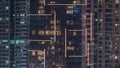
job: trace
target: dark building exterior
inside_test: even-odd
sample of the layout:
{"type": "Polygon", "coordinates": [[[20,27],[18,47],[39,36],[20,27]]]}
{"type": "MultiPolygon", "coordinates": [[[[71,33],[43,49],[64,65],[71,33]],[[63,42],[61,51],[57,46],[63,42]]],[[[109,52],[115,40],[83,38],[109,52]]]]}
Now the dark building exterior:
{"type": "Polygon", "coordinates": [[[120,0],[0,0],[0,68],[119,68],[120,58],[120,4],[120,0]]]}
{"type": "MultiPolygon", "coordinates": [[[[39,0],[39,4],[37,0],[35,5],[34,3],[32,6],[36,6],[36,9],[31,9],[33,13],[31,13],[31,23],[33,23],[33,18],[36,23],[36,25],[35,27],[34,25],[35,31],[30,32],[35,34],[39,33],[39,36],[34,35],[36,37],[33,41],[35,42],[38,41],[42,43],[38,45],[44,44],[45,45],[43,51],[45,48],[46,52],[44,53],[46,56],[45,65],[46,63],[49,68],[49,62],[51,66],[53,62],[54,67],[53,65],[53,67],[50,66],[50,68],[55,68],[54,65],[57,65],[57,62],[61,62],[60,61],[56,61],[56,59],[63,59],[63,61],[61,60],[63,68],[84,68],[88,67],[95,68],[115,68],[115,67],[120,60],[119,56],[120,56],[119,52],[119,48],[120,42],[119,44],[120,33],[119,29],[120,29],[119,23],[120,15],[119,16],[120,12],[120,1],[118,0],[71,0],[68,1],[64,0],[39,0]],[[83,33],[81,30],[83,30],[86,29],[87,32],[86,33],[88,34],[84,34],[84,30],[83,33]],[[56,35],[57,30],[61,31],[59,35],[56,35]],[[57,46],[55,46],[57,44],[58,46],[59,44],[58,49],[60,52],[57,53],[57,46]],[[61,55],[57,57],[57,54],[61,55]],[[37,26],[40,25],[39,29],[37,26]],[[34,41],[36,38],[38,40],[34,41]],[[49,45],[53,45],[53,46],[49,46],[49,45]],[[51,54],[55,54],[55,56],[53,55],[51,54]],[[86,53],[85,54],[85,55],[82,54],[86,53]],[[49,48],[52,47],[51,49],[49,48]],[[38,23],[39,21],[39,25],[38,23]],[[84,59],[83,57],[84,55],[84,59]]],[[[33,39],[33,36],[31,36],[32,38],[30,39],[33,39]]],[[[58,65],[59,67],[60,63],[58,63],[58,65]]],[[[31,25],[32,27],[33,25],[33,24],[31,25]]],[[[32,28],[33,31],[33,26],[32,28]]]]}
{"type": "Polygon", "coordinates": [[[94,5],[93,3],[94,10],[93,8],[94,18],[94,35],[95,41],[94,39],[95,44],[94,47],[95,45],[94,51],[95,49],[94,54],[95,54],[94,57],[95,68],[115,68],[116,64],[117,66],[120,61],[120,51],[119,53],[120,47],[120,29],[119,31],[120,27],[120,0],[94,0],[94,5]]]}
{"type": "Polygon", "coordinates": [[[28,23],[27,13],[28,15],[27,4],[28,4],[27,0],[0,0],[0,68],[27,68],[27,50],[26,46],[29,44],[27,43],[28,37],[28,27],[29,25],[28,26],[29,21],[28,23]]]}
{"type": "Polygon", "coordinates": [[[9,27],[10,29],[9,25],[10,26],[9,22],[10,24],[10,12],[9,8],[10,6],[9,1],[0,1],[0,68],[6,68],[4,67],[9,68],[10,66],[10,60],[9,62],[10,58],[9,56],[10,56],[9,52],[10,54],[10,47],[9,42],[10,36],[9,27]]]}
{"type": "Polygon", "coordinates": [[[86,18],[87,10],[87,6],[86,8],[87,2],[87,0],[72,0],[68,1],[62,0],[37,0],[33,2],[32,0],[30,2],[30,15],[29,13],[30,19],[30,29],[29,36],[30,34],[29,41],[30,44],[28,48],[29,54],[29,68],[70,68],[82,68],[93,67],[92,63],[94,62],[88,60],[90,60],[93,58],[91,54],[93,48],[92,47],[94,46],[90,46],[92,41],[92,30],[89,29],[92,29],[92,19],[91,21],[92,14],[90,13],[87,14],[91,17],[86,18]],[[89,53],[89,51],[89,47],[91,47],[91,49],[89,53]],[[91,23],[91,24],[89,23],[90,21],[91,23]],[[89,21],[86,21],[87,20],[89,21]]]}

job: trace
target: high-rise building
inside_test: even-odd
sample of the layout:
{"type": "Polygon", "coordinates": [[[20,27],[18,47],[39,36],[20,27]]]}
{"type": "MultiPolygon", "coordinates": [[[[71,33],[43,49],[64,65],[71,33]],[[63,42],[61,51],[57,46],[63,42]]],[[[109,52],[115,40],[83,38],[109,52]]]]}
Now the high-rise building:
{"type": "Polygon", "coordinates": [[[86,68],[90,66],[92,67],[92,61],[89,61],[89,60],[94,57],[89,57],[91,56],[91,52],[90,54],[89,51],[92,52],[92,48],[91,43],[93,39],[92,38],[92,30],[89,29],[92,29],[92,22],[91,17],[92,19],[92,13],[87,13],[87,9],[86,4],[87,6],[87,0],[68,0],[70,1],[64,0],[37,0],[33,1],[31,0],[30,3],[30,15],[29,13],[30,19],[30,29],[29,36],[30,34],[29,41],[30,44],[28,48],[29,54],[29,68],[39,67],[46,68],[86,68]],[[86,16],[86,15],[89,15],[87,19],[86,16]],[[91,47],[90,49],[88,48],[91,47]],[[87,20],[89,21],[86,21],[87,20]]]}
{"type": "MultiPolygon", "coordinates": [[[[48,57],[44,57],[47,59],[45,59],[43,64],[48,64],[45,66],[49,66],[49,63],[53,64],[53,66],[58,64],[56,63],[59,62],[59,59],[62,59],[66,61],[60,61],[62,62],[64,67],[71,68],[81,68],[82,66],[86,67],[87,64],[89,66],[87,67],[96,68],[115,68],[116,64],[117,66],[120,61],[119,55],[120,56],[119,50],[120,48],[119,49],[120,42],[119,44],[120,33],[119,28],[120,30],[120,14],[119,16],[120,12],[120,0],[68,0],[70,1],[62,0],[38,0],[35,5],[32,1],[31,12],[34,12],[30,14],[31,18],[31,23],[36,22],[35,26],[31,25],[32,26],[31,33],[32,33],[36,36],[34,36],[34,40],[30,40],[35,42],[39,41],[39,45],[37,45],[42,47],[41,43],[45,45],[43,49],[43,51],[46,50],[47,51],[43,53],[48,57]],[[60,53],[58,57],[57,57],[56,53],[57,49],[57,45],[59,45],[58,50],[60,50],[60,53]],[[80,30],[84,30],[85,29],[87,30],[86,35],[85,35],[83,31],[82,34],[80,30]],[[79,55],[84,54],[85,52],[85,57],[81,56],[80,57],[79,59],[79,55]],[[58,29],[61,32],[58,32],[59,33],[61,34],[57,35],[57,32],[58,29]],[[87,37],[85,40],[84,36],[87,36],[87,37]],[[40,25],[40,27],[39,28],[36,26],[40,25]],[[86,46],[85,43],[84,43],[86,41],[86,46]],[[47,41],[47,42],[44,41],[48,40],[47,41]],[[56,54],[55,55],[55,56],[52,55],[56,54]],[[36,8],[33,7],[35,6],[36,8]],[[54,46],[49,46],[52,45],[54,46]],[[52,47],[51,49],[49,48],[52,47]],[[58,61],[55,60],[57,59],[58,61]],[[34,22],[33,20],[34,18],[34,22]]],[[[37,55],[36,51],[34,50],[35,51],[30,51],[37,55]]],[[[33,45],[32,44],[33,47],[32,48],[35,46],[33,45]]],[[[60,65],[59,63],[58,66],[60,65]]]]}
{"type": "Polygon", "coordinates": [[[28,41],[27,43],[28,37],[28,27],[29,22],[27,16],[28,10],[27,6],[28,2],[27,0],[0,0],[0,68],[27,68],[27,49],[28,41]]]}
{"type": "Polygon", "coordinates": [[[120,59],[120,41],[119,43],[120,37],[120,0],[0,0],[0,68],[112,68],[119,67],[120,59]]]}
{"type": "Polygon", "coordinates": [[[10,35],[10,31],[9,30],[10,26],[9,22],[10,24],[10,9],[9,11],[10,7],[10,1],[4,1],[0,0],[0,68],[9,68],[10,66],[10,47],[9,43],[10,35]]]}
{"type": "MultiPolygon", "coordinates": [[[[29,5],[29,0],[14,0],[14,12],[13,17],[14,15],[14,42],[15,40],[14,49],[14,62],[15,68],[27,68],[27,50],[28,40],[28,36],[29,26],[28,28],[29,24],[29,17],[27,17],[28,12],[29,13],[27,5],[29,5]]],[[[13,1],[13,0],[11,1],[12,3],[13,1]]]]}
{"type": "Polygon", "coordinates": [[[92,6],[90,4],[89,6],[92,7],[93,5],[94,9],[92,11],[94,14],[94,35],[95,41],[94,39],[95,44],[94,47],[95,45],[94,52],[94,64],[95,62],[94,66],[96,66],[93,68],[115,68],[116,64],[117,66],[120,61],[120,51],[119,53],[120,47],[120,29],[119,31],[120,27],[120,0],[94,0],[93,4],[94,3],[92,6]]]}

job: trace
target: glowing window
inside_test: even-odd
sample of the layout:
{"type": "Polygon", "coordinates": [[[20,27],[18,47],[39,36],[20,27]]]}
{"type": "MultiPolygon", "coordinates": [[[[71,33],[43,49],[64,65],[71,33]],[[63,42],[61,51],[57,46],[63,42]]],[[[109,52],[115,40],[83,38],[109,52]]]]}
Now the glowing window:
{"type": "Polygon", "coordinates": [[[40,6],[38,12],[38,14],[44,14],[45,12],[44,7],[42,6],[40,6]]]}
{"type": "Polygon", "coordinates": [[[44,31],[42,30],[40,30],[39,33],[39,35],[44,35],[44,31]]]}
{"type": "Polygon", "coordinates": [[[3,40],[3,42],[8,42],[8,40],[3,40]]]}
{"type": "Polygon", "coordinates": [[[2,21],[2,18],[0,18],[0,21],[2,21]]]}
{"type": "Polygon", "coordinates": [[[95,21],[98,21],[98,19],[95,19],[95,21]]]}
{"type": "Polygon", "coordinates": [[[67,47],[67,50],[73,51],[75,48],[74,46],[71,46],[67,47]]]}
{"type": "Polygon", "coordinates": [[[69,25],[73,25],[74,24],[73,20],[68,20],[65,22],[69,25]]]}
{"type": "Polygon", "coordinates": [[[51,35],[51,31],[50,30],[46,30],[48,31],[45,31],[46,35],[51,35]]]}
{"type": "Polygon", "coordinates": [[[36,54],[35,51],[32,51],[32,56],[34,56],[36,54]]]}
{"type": "Polygon", "coordinates": [[[57,36],[58,35],[61,35],[61,31],[56,31],[57,36]]]}
{"type": "Polygon", "coordinates": [[[44,55],[44,50],[43,52],[42,50],[38,52],[39,54],[40,55],[44,55]]]}
{"type": "Polygon", "coordinates": [[[54,37],[50,37],[50,40],[54,40],[54,37]]]}
{"type": "Polygon", "coordinates": [[[20,14],[20,16],[25,16],[25,14],[20,14]]]}
{"type": "Polygon", "coordinates": [[[45,31],[46,35],[49,35],[49,31],[45,31]]]}
{"type": "Polygon", "coordinates": [[[79,0],[73,0],[73,4],[80,4],[82,2],[79,0]]]}
{"type": "Polygon", "coordinates": [[[76,4],[77,2],[78,1],[73,1],[73,4],[76,4]]]}
{"type": "Polygon", "coordinates": [[[54,24],[54,20],[50,20],[50,24],[54,24]]]}
{"type": "Polygon", "coordinates": [[[43,4],[45,1],[46,0],[39,0],[39,3],[43,4]]]}
{"type": "Polygon", "coordinates": [[[74,36],[77,35],[77,32],[74,31],[73,34],[74,36]]]}
{"type": "Polygon", "coordinates": [[[98,20],[101,22],[103,22],[103,19],[98,20]]]}
{"type": "Polygon", "coordinates": [[[52,45],[51,50],[55,50],[55,46],[53,46],[52,45]]]}
{"type": "Polygon", "coordinates": [[[50,31],[50,34],[53,35],[55,34],[55,31],[50,31]]]}
{"type": "Polygon", "coordinates": [[[119,24],[115,24],[116,27],[120,25],[119,24]]]}
{"type": "Polygon", "coordinates": [[[41,58],[41,56],[38,57],[39,61],[43,60],[41,58]]]}
{"type": "Polygon", "coordinates": [[[23,40],[20,41],[22,45],[23,44],[26,42],[23,40]]]}
{"type": "Polygon", "coordinates": [[[67,6],[66,14],[73,14],[73,6],[67,6]]]}
{"type": "Polygon", "coordinates": [[[119,16],[119,10],[115,10],[115,15],[118,16],[119,16]]]}
{"type": "MultiPolygon", "coordinates": [[[[54,20],[50,20],[50,24],[54,24],[54,20]]],[[[58,19],[56,22],[57,24],[61,22],[59,21],[58,19]]]]}
{"type": "Polygon", "coordinates": [[[6,21],[9,21],[9,18],[5,18],[6,21]]]}
{"type": "Polygon", "coordinates": [[[9,8],[8,6],[5,7],[7,11],[9,8]]]}
{"type": "Polygon", "coordinates": [[[6,32],[10,31],[8,30],[10,29],[6,29],[6,32]]]}
{"type": "Polygon", "coordinates": [[[43,42],[42,40],[41,44],[45,44],[44,40],[43,42]]]}
{"type": "Polygon", "coordinates": [[[8,47],[10,46],[5,46],[6,49],[10,48],[8,47]]]}
{"type": "Polygon", "coordinates": [[[20,40],[16,40],[16,44],[20,44],[22,42],[20,40]]]}
{"type": "Polygon", "coordinates": [[[53,1],[50,1],[50,4],[55,4],[57,2],[53,1]]]}
{"type": "Polygon", "coordinates": [[[73,6],[67,6],[67,9],[73,9],[73,6]]]}
{"type": "Polygon", "coordinates": [[[16,42],[14,40],[10,40],[10,44],[14,44],[16,42]]]}
{"type": "Polygon", "coordinates": [[[4,62],[7,64],[9,64],[9,61],[7,60],[4,62]]]}
{"type": "Polygon", "coordinates": [[[119,4],[120,2],[120,0],[116,0],[116,4],[119,4]]]}
{"type": "Polygon", "coordinates": [[[35,35],[35,30],[32,30],[32,33],[30,34],[35,35]]]}
{"type": "Polygon", "coordinates": [[[23,21],[21,21],[20,24],[25,24],[25,22],[23,21]]]}
{"type": "Polygon", "coordinates": [[[66,14],[73,14],[73,10],[67,10],[66,14]]]}
{"type": "Polygon", "coordinates": [[[40,61],[44,59],[44,57],[43,56],[39,56],[38,58],[40,61]]]}

